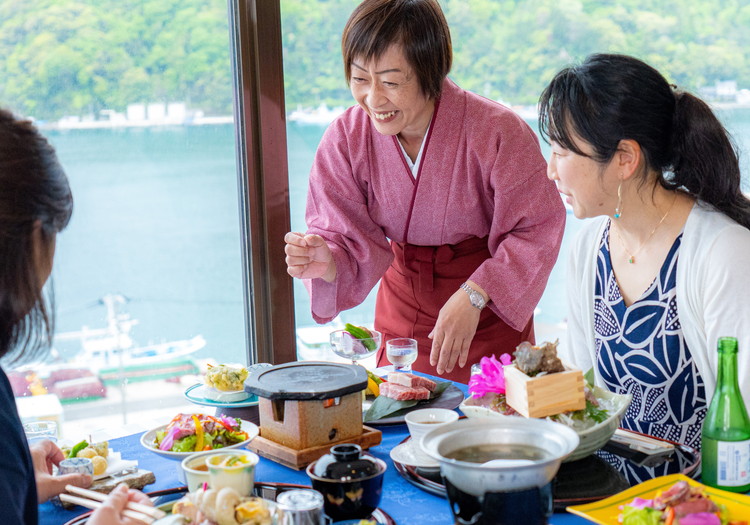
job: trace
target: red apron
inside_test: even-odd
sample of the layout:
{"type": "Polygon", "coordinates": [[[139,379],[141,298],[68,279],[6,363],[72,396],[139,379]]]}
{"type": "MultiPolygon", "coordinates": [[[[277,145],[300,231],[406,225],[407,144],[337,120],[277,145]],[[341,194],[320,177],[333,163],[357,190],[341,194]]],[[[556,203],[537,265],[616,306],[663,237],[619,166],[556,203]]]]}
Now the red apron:
{"type": "MultiPolygon", "coordinates": [[[[432,340],[427,337],[434,327],[440,310],[451,296],[490,255],[487,245],[487,238],[471,238],[455,245],[445,245],[434,247],[391,242],[394,260],[382,279],[377,296],[375,315],[375,329],[382,332],[384,341],[398,337],[410,337],[418,340],[419,354],[413,366],[414,370],[438,376],[437,370],[429,362],[432,340]]],[[[518,344],[524,341],[534,342],[533,317],[529,320],[522,332],[515,331],[488,308],[484,308],[481,314],[476,333],[470,347],[467,365],[461,369],[457,363],[452,372],[443,374],[442,377],[463,383],[468,383],[471,365],[480,361],[481,357],[513,352],[518,344]]],[[[377,356],[377,366],[388,365],[384,343],[377,356]]]]}

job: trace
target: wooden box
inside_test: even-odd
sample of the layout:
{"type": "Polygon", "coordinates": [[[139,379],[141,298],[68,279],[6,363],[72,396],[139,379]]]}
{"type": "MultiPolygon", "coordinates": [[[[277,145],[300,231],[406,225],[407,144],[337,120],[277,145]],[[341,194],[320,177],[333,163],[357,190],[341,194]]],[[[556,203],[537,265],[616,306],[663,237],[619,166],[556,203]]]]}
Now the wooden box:
{"type": "Polygon", "coordinates": [[[363,433],[362,397],[361,390],[338,397],[324,400],[269,399],[260,397],[259,402],[259,410],[260,436],[294,450],[301,450],[322,445],[327,445],[359,436],[363,433]]]}
{"type": "Polygon", "coordinates": [[[365,450],[382,442],[382,432],[364,425],[363,432],[359,436],[347,438],[338,442],[301,449],[293,449],[259,436],[251,441],[248,448],[262,456],[289,467],[299,470],[328,453],[333,445],[344,443],[351,443],[358,444],[365,450]]]}
{"type": "Polygon", "coordinates": [[[583,374],[581,370],[566,367],[566,371],[534,377],[529,377],[514,365],[504,366],[506,389],[506,402],[519,413],[527,417],[541,418],[567,411],[585,409],[585,403],[583,374]]]}

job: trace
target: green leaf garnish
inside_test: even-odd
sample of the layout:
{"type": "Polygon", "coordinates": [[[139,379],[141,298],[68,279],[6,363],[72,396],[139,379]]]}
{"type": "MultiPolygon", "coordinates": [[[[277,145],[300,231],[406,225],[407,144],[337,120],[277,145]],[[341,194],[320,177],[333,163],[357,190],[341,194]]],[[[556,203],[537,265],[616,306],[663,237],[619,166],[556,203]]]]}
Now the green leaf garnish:
{"type": "Polygon", "coordinates": [[[419,404],[425,404],[440,396],[452,383],[448,381],[438,381],[435,389],[431,394],[429,400],[408,400],[400,401],[392,399],[382,395],[376,397],[364,416],[364,423],[371,422],[387,417],[398,416],[405,414],[406,410],[419,404]]]}

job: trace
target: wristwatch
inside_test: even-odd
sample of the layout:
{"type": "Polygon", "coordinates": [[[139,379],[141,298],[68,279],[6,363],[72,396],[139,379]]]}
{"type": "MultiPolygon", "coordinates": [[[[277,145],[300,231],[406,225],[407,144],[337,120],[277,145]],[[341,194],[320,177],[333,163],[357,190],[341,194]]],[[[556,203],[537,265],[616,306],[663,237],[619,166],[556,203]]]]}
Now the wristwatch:
{"type": "Polygon", "coordinates": [[[482,310],[486,305],[486,301],[482,295],[476,290],[471,287],[465,282],[460,285],[460,288],[466,292],[469,296],[470,301],[472,306],[480,310],[482,310]]]}

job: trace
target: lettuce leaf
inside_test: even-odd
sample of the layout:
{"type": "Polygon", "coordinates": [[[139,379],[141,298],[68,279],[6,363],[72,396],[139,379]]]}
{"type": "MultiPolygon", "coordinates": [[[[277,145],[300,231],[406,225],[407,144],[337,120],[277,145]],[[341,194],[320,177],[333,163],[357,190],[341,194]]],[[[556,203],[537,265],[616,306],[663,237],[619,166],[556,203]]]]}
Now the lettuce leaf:
{"type": "Polygon", "coordinates": [[[175,441],[171,449],[172,452],[190,452],[194,451],[197,440],[197,435],[193,434],[182,438],[175,441]]]}
{"type": "Polygon", "coordinates": [[[622,520],[622,525],[660,525],[662,512],[658,510],[648,507],[637,509],[628,505],[622,506],[622,512],[621,516],[622,520]]]}

